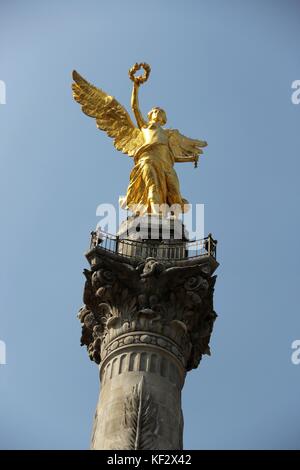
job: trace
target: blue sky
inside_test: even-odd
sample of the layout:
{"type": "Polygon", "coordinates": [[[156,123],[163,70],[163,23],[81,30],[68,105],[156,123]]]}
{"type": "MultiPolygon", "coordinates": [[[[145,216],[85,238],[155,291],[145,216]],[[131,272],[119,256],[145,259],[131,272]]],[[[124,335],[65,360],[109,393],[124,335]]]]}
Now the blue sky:
{"type": "Polygon", "coordinates": [[[177,165],[183,194],[193,203],[205,203],[205,230],[218,239],[218,277],[215,296],[215,308],[218,315],[211,343],[212,357],[204,357],[199,369],[188,374],[183,393],[183,407],[185,419],[184,448],[205,449],[299,448],[300,418],[299,403],[300,367],[291,363],[291,342],[300,338],[298,244],[299,230],[300,106],[291,103],[291,83],[300,78],[299,42],[300,2],[295,0],[207,0],[95,1],[15,1],[0,0],[0,80],[6,81],[6,105],[0,105],[0,193],[1,215],[0,247],[1,255],[0,339],[7,344],[7,364],[0,366],[1,402],[0,449],[88,449],[99,386],[97,369],[80,346],[80,325],[75,315],[82,303],[84,252],[88,245],[90,230],[97,224],[96,206],[104,202],[116,203],[126,189],[132,163],[128,157],[116,152],[110,139],[97,130],[92,120],[83,115],[70,95],[71,72],[74,68],[129,108],[131,88],[127,70],[135,61],[146,61],[153,67],[149,82],[141,89],[140,104],[145,114],[154,104],[167,110],[169,125],[192,137],[206,139],[209,145],[196,171],[191,164],[177,165]]]}

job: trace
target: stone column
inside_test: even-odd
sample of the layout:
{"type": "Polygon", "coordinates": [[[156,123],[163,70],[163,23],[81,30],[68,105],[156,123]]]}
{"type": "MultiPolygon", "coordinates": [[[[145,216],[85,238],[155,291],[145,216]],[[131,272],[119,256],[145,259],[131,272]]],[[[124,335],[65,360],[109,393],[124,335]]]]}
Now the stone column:
{"type": "Polygon", "coordinates": [[[91,359],[99,364],[101,385],[101,391],[95,415],[91,446],[92,449],[123,449],[127,450],[162,449],[182,449],[183,419],[181,408],[181,392],[187,371],[197,367],[203,354],[209,354],[209,341],[216,315],[213,309],[213,294],[215,278],[212,274],[217,266],[216,260],[209,254],[181,260],[147,258],[143,260],[132,256],[125,257],[121,252],[111,253],[99,245],[86,255],[92,269],[85,270],[86,282],[84,292],[84,305],[78,314],[82,324],[82,344],[86,345],[91,359]]]}

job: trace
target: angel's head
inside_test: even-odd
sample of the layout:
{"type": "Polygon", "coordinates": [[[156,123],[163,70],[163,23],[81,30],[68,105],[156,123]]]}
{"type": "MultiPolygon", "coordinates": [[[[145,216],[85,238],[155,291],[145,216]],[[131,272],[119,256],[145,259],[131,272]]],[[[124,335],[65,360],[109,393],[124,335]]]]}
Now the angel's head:
{"type": "Polygon", "coordinates": [[[165,125],[167,121],[166,113],[165,112],[162,108],[156,107],[155,107],[151,109],[148,114],[149,123],[157,123],[161,125],[165,125]]]}

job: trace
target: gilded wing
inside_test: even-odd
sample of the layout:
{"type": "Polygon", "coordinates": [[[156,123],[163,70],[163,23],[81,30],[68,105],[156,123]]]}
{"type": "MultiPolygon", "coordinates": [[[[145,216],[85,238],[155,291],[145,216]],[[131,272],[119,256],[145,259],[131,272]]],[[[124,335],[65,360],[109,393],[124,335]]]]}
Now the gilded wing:
{"type": "Polygon", "coordinates": [[[168,135],[169,139],[169,144],[175,160],[181,159],[177,161],[184,161],[184,158],[196,157],[203,153],[202,147],[207,146],[207,142],[201,140],[193,139],[187,137],[181,134],[178,130],[174,129],[170,129],[166,130],[168,135]]]}
{"type": "Polygon", "coordinates": [[[102,90],[91,84],[75,71],[73,71],[73,78],[75,83],[72,84],[73,96],[76,101],[81,104],[83,112],[87,115],[96,119],[97,127],[105,132],[114,139],[114,145],[117,149],[130,156],[134,156],[139,147],[143,144],[143,137],[142,133],[133,123],[129,115],[122,105],[113,97],[107,94],[102,90]]]}

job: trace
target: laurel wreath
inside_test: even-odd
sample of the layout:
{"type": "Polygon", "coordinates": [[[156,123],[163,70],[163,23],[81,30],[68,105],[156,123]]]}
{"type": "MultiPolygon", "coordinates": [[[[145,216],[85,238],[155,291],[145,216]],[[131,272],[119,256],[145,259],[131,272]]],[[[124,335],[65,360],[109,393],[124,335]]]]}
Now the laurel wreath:
{"type": "Polygon", "coordinates": [[[151,68],[147,63],[135,63],[130,69],[128,73],[129,73],[129,77],[132,81],[138,85],[145,83],[147,81],[150,74],[151,68]],[[144,69],[144,73],[142,75],[136,76],[135,77],[135,73],[142,69],[144,69]]]}

